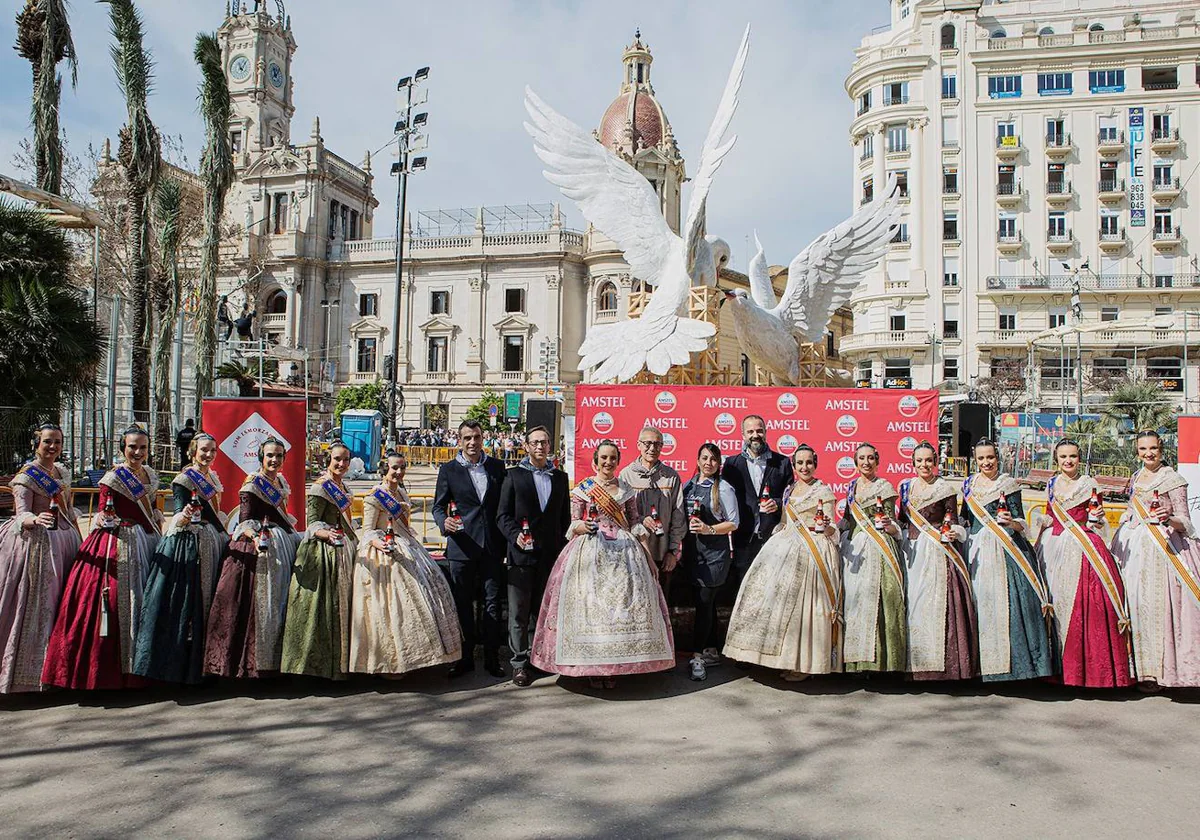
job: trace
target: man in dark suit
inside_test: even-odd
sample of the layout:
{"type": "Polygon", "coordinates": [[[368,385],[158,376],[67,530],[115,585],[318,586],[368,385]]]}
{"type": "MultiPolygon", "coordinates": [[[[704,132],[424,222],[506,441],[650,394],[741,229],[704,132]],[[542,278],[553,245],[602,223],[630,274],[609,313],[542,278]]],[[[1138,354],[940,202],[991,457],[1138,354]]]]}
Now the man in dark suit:
{"type": "Polygon", "coordinates": [[[529,661],[531,643],[544,591],[552,566],[566,542],[566,532],[571,520],[568,477],[564,471],[555,468],[549,461],[550,439],[548,430],[543,426],[536,426],[526,431],[525,444],[528,455],[516,466],[509,469],[501,489],[497,521],[507,543],[508,630],[513,683],[519,686],[531,685],[533,674],[529,661]]]}
{"type": "Polygon", "coordinates": [[[782,495],[795,480],[790,459],[769,449],[766,440],[765,422],[761,416],[749,415],[742,422],[744,445],[741,453],[726,460],[722,469],[722,478],[734,488],[738,500],[739,514],[739,525],[733,536],[734,558],[729,580],[735,597],[746,572],[782,517],[782,495]]]}
{"type": "Polygon", "coordinates": [[[502,634],[501,594],[504,575],[503,561],[504,540],[496,525],[496,516],[505,470],[501,462],[483,454],[483,431],[477,421],[466,420],[459,427],[459,455],[440,466],[432,509],[435,522],[447,540],[443,567],[449,581],[463,633],[463,658],[450,669],[450,677],[456,677],[474,670],[474,648],[477,641],[473,603],[481,580],[484,594],[484,613],[482,633],[485,671],[496,678],[505,676],[497,658],[502,634]]]}

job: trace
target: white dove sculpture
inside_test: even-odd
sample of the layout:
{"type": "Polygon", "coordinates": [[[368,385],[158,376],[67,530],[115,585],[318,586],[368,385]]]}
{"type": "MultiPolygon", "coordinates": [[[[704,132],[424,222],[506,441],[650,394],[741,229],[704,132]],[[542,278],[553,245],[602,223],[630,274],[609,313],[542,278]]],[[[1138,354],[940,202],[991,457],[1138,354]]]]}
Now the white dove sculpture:
{"type": "Polygon", "coordinates": [[[798,341],[813,343],[820,340],[833,312],[847,301],[867,270],[874,266],[886,251],[900,217],[899,195],[892,175],[883,194],[847,220],[819,237],[790,262],[782,299],[777,303],[762,245],[755,234],[757,253],[749,265],[750,294],[743,289],[725,291],[726,301],[731,305],[735,332],[743,353],[755,364],[769,372],[775,381],[796,386],[799,378],[798,341]]]}
{"type": "Polygon", "coordinates": [[[700,163],[692,188],[685,225],[686,240],[673,232],[662,215],[659,199],[647,179],[571,121],[556,112],[527,87],[525,105],[531,121],[524,123],[540,159],[548,166],[544,176],[577,204],[586,219],[621,248],[634,276],[653,287],[652,298],[638,318],[590,328],[580,348],[579,370],[595,368],[594,381],[630,380],[644,368],[657,375],[665,374],[672,365],[687,364],[692,352],[703,350],[715,331],[715,325],[685,317],[688,292],[694,277],[700,282],[716,282],[715,246],[706,239],[705,219],[706,201],[716,171],[737,137],[724,138],[736,109],[747,54],[750,29],[748,25],[704,144],[700,163]]]}

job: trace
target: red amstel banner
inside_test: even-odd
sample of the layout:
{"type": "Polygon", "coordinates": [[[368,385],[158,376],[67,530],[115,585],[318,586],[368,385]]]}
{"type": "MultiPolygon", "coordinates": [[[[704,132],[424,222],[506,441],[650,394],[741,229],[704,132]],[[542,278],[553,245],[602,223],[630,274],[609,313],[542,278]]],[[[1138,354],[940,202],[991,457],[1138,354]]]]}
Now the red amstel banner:
{"type": "Polygon", "coordinates": [[[305,528],[306,405],[304,399],[244,398],[205,398],[202,406],[203,430],[217,439],[218,451],[213,466],[225,487],[221,507],[227,514],[239,506],[238,491],[247,476],[254,474],[259,468],[257,453],[260,443],[271,436],[283,440],[287,453],[282,472],[291,488],[287,511],[297,518],[297,529],[305,528]]]}
{"type": "Polygon", "coordinates": [[[790,457],[803,442],[818,452],[818,475],[842,499],[854,474],[854,449],[861,443],[871,443],[880,451],[880,475],[894,482],[914,474],[910,455],[922,439],[937,443],[938,397],[937,391],[807,388],[628,385],[580,385],[576,387],[575,467],[577,480],[592,474],[592,455],[601,440],[610,439],[622,449],[622,466],[638,456],[636,445],[640,430],[649,424],[661,430],[665,439],[661,457],[686,479],[694,473],[696,456],[701,443],[715,441],[726,458],[742,451],[741,420],[754,413],[764,418],[770,448],[790,457]]]}
{"type": "MultiPolygon", "coordinates": [[[[1188,482],[1189,504],[1193,506],[1200,504],[1200,446],[1200,415],[1181,415],[1178,419],[1178,439],[1177,470],[1188,482]]],[[[1197,513],[1193,511],[1191,516],[1196,517],[1197,513]]]]}

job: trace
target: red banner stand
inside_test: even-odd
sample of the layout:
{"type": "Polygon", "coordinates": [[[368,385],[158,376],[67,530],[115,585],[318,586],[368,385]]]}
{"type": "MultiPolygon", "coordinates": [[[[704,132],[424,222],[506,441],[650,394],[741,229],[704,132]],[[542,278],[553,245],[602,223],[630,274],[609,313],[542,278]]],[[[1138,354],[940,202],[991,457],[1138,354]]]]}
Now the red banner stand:
{"type": "Polygon", "coordinates": [[[575,475],[580,479],[592,474],[592,455],[601,440],[612,439],[621,449],[623,466],[638,457],[636,443],[640,430],[649,424],[660,429],[665,437],[661,458],[686,479],[694,474],[696,453],[703,442],[715,441],[726,458],[742,451],[741,420],[754,413],[764,417],[770,448],[790,457],[802,442],[814,447],[818,455],[818,475],[842,499],[854,471],[853,451],[863,441],[877,447],[880,457],[880,474],[894,483],[915,473],[911,463],[912,450],[924,439],[937,445],[938,393],[932,390],[906,390],[632,385],[579,385],[576,389],[575,475]]]}
{"type": "Polygon", "coordinates": [[[225,487],[221,507],[227,514],[239,506],[238,491],[246,478],[258,470],[257,450],[262,441],[272,436],[283,440],[288,453],[282,472],[291,488],[287,509],[297,520],[297,529],[305,529],[305,474],[307,418],[304,399],[207,398],[202,401],[203,430],[217,439],[218,451],[213,466],[225,487]]]}

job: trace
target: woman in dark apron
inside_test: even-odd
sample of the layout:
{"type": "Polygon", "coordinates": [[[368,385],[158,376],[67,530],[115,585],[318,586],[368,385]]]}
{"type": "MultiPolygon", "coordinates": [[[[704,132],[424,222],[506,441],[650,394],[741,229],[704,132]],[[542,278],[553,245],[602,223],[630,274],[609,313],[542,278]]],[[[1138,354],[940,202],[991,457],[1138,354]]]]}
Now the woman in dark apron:
{"type": "Polygon", "coordinates": [[[683,544],[684,564],[693,584],[695,608],[693,655],[689,663],[691,679],[700,681],[707,679],[707,668],[720,664],[716,620],[716,596],[726,580],[732,560],[731,534],[738,526],[738,511],[735,492],[731,485],[720,479],[722,457],[717,446],[710,442],[702,445],[697,456],[697,474],[684,486],[683,497],[689,528],[683,544]]]}

